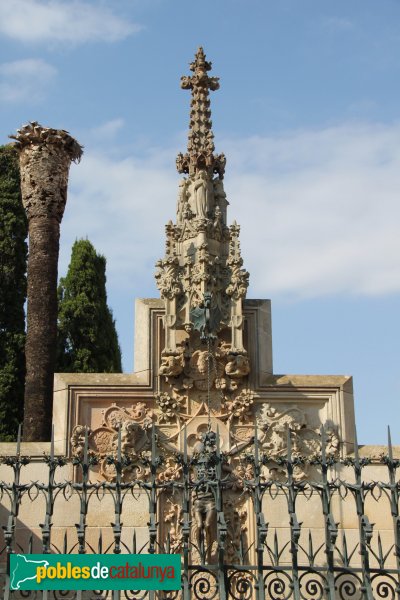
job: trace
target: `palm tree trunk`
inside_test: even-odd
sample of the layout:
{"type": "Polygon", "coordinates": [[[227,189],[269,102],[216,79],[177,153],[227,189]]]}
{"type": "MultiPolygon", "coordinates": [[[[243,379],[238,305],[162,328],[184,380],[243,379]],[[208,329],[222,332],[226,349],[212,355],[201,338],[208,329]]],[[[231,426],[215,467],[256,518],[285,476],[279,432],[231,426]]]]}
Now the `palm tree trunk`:
{"type": "Polygon", "coordinates": [[[30,219],[29,226],[28,295],[27,316],[26,361],[25,399],[24,404],[24,441],[36,441],[50,439],[52,416],[53,379],[55,367],[57,340],[57,283],[60,225],[56,219],[42,218],[30,219]]]}
{"type": "Polygon", "coordinates": [[[25,126],[14,136],[20,159],[22,201],[29,221],[28,294],[26,353],[26,372],[24,406],[24,441],[45,441],[50,439],[52,418],[53,379],[56,355],[57,335],[57,281],[60,227],[66,203],[69,167],[72,160],[79,161],[83,149],[66,131],[45,128],[34,122],[25,126]]]}

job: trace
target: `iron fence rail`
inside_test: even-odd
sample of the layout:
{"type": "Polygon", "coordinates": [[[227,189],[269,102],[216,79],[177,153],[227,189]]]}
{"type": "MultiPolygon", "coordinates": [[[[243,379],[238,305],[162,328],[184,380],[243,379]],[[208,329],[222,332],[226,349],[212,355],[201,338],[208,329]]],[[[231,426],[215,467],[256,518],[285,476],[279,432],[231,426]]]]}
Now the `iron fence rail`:
{"type": "Polygon", "coordinates": [[[183,453],[173,456],[176,477],[167,480],[158,477],[164,466],[154,426],[151,437],[151,449],[139,459],[148,472],[145,478],[126,478],[126,470],[132,467],[132,457],[122,453],[120,435],[117,449],[106,458],[115,471],[113,481],[90,481],[96,460],[89,450],[87,434],[81,455],[72,459],[55,455],[53,440],[50,453],[41,460],[47,472],[46,482],[24,482],[22,475],[31,460],[20,453],[20,440],[13,456],[3,457],[2,462],[10,467],[12,475],[8,481],[0,481],[0,497],[5,515],[2,526],[4,540],[0,553],[6,567],[13,552],[33,553],[179,553],[182,557],[182,586],[177,592],[159,592],[127,590],[122,592],[92,591],[26,592],[10,590],[9,578],[4,568],[2,587],[4,599],[100,600],[111,599],[140,600],[211,599],[258,600],[351,600],[400,599],[400,521],[399,510],[400,482],[397,477],[400,462],[394,455],[389,431],[387,453],[379,458],[387,476],[381,481],[371,481],[363,477],[363,470],[371,461],[360,456],[356,442],[354,455],[343,460],[326,453],[325,432],[321,429],[321,452],[309,459],[293,455],[289,430],[287,456],[279,461],[285,477],[272,479],[265,476],[265,469],[272,459],[261,450],[255,430],[253,452],[243,452],[237,459],[246,467],[235,477],[240,496],[248,498],[255,535],[241,530],[235,540],[234,560],[228,561],[230,543],[226,503],[234,476],[225,467],[231,459],[220,450],[219,433],[207,432],[201,453],[189,454],[185,435],[183,453]],[[144,543],[138,543],[136,528],[131,527],[131,540],[122,539],[124,506],[128,498],[136,500],[145,495],[148,509],[147,538],[144,543]],[[56,544],[52,538],[56,502],[69,502],[72,497],[78,499],[79,511],[73,527],[65,530],[62,542],[56,544]],[[98,528],[97,540],[88,539],[88,520],[93,500],[100,501],[106,496],[113,501],[109,527],[98,528]],[[20,538],[19,514],[23,502],[39,503],[43,513],[38,518],[39,540],[31,533],[23,542],[20,538]],[[356,540],[350,540],[348,533],[335,518],[333,504],[335,497],[342,501],[352,498],[357,523],[356,540]],[[299,510],[300,499],[307,502],[317,497],[322,527],[318,533],[311,527],[308,532],[304,529],[299,510]],[[389,511],[392,528],[389,542],[370,522],[366,502],[375,501],[377,514],[389,511]],[[179,498],[179,515],[173,535],[164,525],[165,498],[179,498]],[[269,506],[276,501],[285,503],[287,529],[281,531],[270,524],[269,506]],[[58,479],[57,472],[72,460],[76,476],[70,480],[58,479]],[[312,469],[312,477],[300,480],[295,476],[296,467],[307,463],[312,469]],[[212,512],[215,517],[211,530],[207,518],[212,512]],[[216,552],[210,555],[211,535],[216,552]],[[193,533],[197,521],[197,535],[193,533]]]}

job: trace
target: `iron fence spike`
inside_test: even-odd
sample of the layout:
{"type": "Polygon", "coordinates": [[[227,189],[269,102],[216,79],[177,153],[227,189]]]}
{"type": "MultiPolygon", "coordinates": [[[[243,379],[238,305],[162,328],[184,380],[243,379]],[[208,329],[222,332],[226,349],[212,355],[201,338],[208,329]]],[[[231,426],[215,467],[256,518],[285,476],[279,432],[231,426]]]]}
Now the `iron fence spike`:
{"type": "Polygon", "coordinates": [[[187,427],[185,422],[184,429],[184,460],[185,466],[187,463],[188,454],[187,443],[187,427]]]}
{"type": "Polygon", "coordinates": [[[320,428],[321,436],[321,457],[323,466],[326,466],[326,435],[325,428],[323,424],[321,424],[321,430],[320,428]]]}
{"type": "Polygon", "coordinates": [[[17,442],[16,452],[16,456],[18,457],[20,456],[21,442],[22,428],[22,424],[20,423],[18,427],[17,442]]]}
{"type": "Polygon", "coordinates": [[[117,460],[120,465],[121,462],[122,453],[121,455],[122,442],[122,430],[121,425],[119,425],[118,430],[118,437],[117,456],[117,460]]]}
{"type": "Polygon", "coordinates": [[[292,457],[292,451],[291,432],[289,425],[287,428],[287,459],[290,464],[292,457]]]}
{"type": "Polygon", "coordinates": [[[254,451],[255,455],[254,456],[256,470],[259,466],[259,445],[258,434],[257,423],[257,419],[255,419],[254,428],[254,451]]]}
{"type": "Polygon", "coordinates": [[[358,440],[357,433],[357,429],[355,424],[354,429],[354,454],[356,467],[360,465],[359,456],[358,440]]]}
{"type": "Polygon", "coordinates": [[[54,460],[54,424],[52,424],[51,433],[51,437],[50,454],[51,460],[54,460]]]}
{"type": "Polygon", "coordinates": [[[389,425],[387,429],[388,441],[388,454],[391,464],[393,461],[393,452],[392,443],[390,426],[389,425]]]}
{"type": "Polygon", "coordinates": [[[85,431],[84,446],[84,464],[87,464],[88,460],[88,429],[89,428],[85,427],[85,431]]]}
{"type": "Polygon", "coordinates": [[[380,532],[378,532],[378,549],[379,561],[381,565],[381,568],[383,568],[384,562],[384,557],[383,553],[382,542],[380,532]]]}

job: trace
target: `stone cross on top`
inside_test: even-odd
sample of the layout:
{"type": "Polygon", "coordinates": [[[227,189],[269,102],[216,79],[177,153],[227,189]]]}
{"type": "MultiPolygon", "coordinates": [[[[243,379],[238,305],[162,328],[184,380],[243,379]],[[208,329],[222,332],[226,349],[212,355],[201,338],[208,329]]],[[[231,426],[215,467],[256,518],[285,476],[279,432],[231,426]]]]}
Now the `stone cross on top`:
{"type": "Polygon", "coordinates": [[[219,87],[219,77],[209,77],[207,73],[212,67],[212,63],[208,61],[201,46],[196,53],[194,62],[189,65],[194,74],[190,76],[182,76],[181,81],[181,88],[192,90],[192,95],[190,117],[187,154],[178,153],[177,162],[178,172],[192,175],[200,169],[206,169],[210,174],[217,173],[222,180],[226,161],[224,154],[214,155],[214,148],[209,94],[209,90],[216,91],[219,87]]]}

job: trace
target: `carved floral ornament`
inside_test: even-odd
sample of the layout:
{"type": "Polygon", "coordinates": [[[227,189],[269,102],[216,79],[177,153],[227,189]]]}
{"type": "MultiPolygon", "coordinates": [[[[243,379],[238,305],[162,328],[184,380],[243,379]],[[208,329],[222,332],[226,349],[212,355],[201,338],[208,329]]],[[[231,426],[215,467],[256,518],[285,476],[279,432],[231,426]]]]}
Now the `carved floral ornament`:
{"type": "Polygon", "coordinates": [[[145,403],[139,402],[132,405],[129,411],[114,404],[103,411],[103,420],[102,425],[92,431],[87,425],[76,425],[72,431],[71,442],[72,456],[82,459],[84,451],[86,434],[88,438],[88,450],[90,455],[95,457],[101,478],[112,481],[115,477],[115,468],[106,457],[117,454],[119,430],[121,438],[121,454],[130,457],[132,463],[129,468],[125,468],[125,476],[133,479],[146,477],[147,473],[140,465],[139,455],[150,447],[150,430],[154,421],[154,413],[145,403]],[[131,466],[136,462],[135,467],[131,466]]]}
{"type": "MultiPolygon", "coordinates": [[[[180,479],[181,469],[174,456],[179,451],[177,444],[185,428],[196,415],[187,415],[184,395],[172,398],[166,391],[155,395],[156,408],[151,408],[143,402],[137,402],[128,409],[112,405],[103,412],[103,424],[92,431],[87,426],[79,425],[74,427],[71,438],[72,456],[82,459],[87,434],[89,454],[96,458],[100,478],[112,481],[115,477],[115,468],[108,458],[117,454],[119,430],[121,439],[121,455],[129,457],[129,465],[124,468],[124,479],[145,479],[149,472],[143,465],[143,459],[149,452],[151,444],[151,430],[154,424],[157,439],[158,453],[163,456],[163,463],[158,475],[158,480],[163,482],[180,479]],[[169,437],[165,432],[165,424],[172,427],[169,437]]],[[[275,408],[268,403],[254,404],[255,393],[248,389],[243,389],[229,400],[222,404],[215,416],[223,428],[229,426],[230,433],[226,446],[231,448],[229,455],[246,456],[239,448],[251,447],[254,419],[257,423],[259,451],[267,458],[263,475],[267,479],[285,477],[285,470],[282,466],[288,454],[288,435],[290,435],[292,459],[302,458],[295,468],[294,477],[299,480],[306,479],[309,471],[307,461],[320,454],[322,444],[320,432],[308,426],[306,414],[297,406],[275,408]]],[[[325,431],[325,451],[327,456],[337,456],[340,448],[340,441],[336,432],[328,427],[325,431]]],[[[241,486],[240,480],[252,478],[252,468],[244,461],[235,459],[233,471],[237,480],[235,486],[241,486]]],[[[204,427],[200,424],[198,440],[202,438],[204,427]]],[[[196,452],[196,444],[189,443],[189,448],[196,452]]]]}
{"type": "MultiPolygon", "coordinates": [[[[291,453],[292,458],[311,459],[321,453],[322,443],[320,431],[308,427],[306,414],[298,406],[282,407],[279,411],[268,403],[264,403],[260,408],[257,415],[258,439],[261,451],[265,453],[269,459],[267,466],[269,472],[267,477],[274,478],[285,477],[285,471],[281,466],[281,459],[286,458],[288,454],[288,444],[290,435],[291,453]]],[[[340,440],[334,428],[325,428],[325,451],[327,456],[337,456],[340,449],[340,440]]],[[[309,471],[309,465],[298,463],[294,469],[294,477],[299,480],[306,479],[309,471]]]]}

